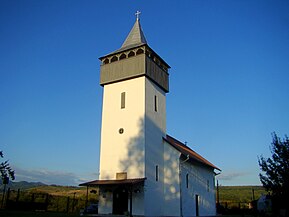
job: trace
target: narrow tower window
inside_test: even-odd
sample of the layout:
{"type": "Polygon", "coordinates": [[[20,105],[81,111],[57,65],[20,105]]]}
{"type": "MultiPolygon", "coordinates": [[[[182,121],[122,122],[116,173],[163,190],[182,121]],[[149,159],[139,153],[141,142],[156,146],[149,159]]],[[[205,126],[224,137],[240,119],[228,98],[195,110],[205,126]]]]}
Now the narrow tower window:
{"type": "Polygon", "coordinates": [[[125,107],[125,92],[122,92],[121,95],[121,109],[124,109],[125,107]]]}
{"type": "Polygon", "coordinates": [[[186,188],[190,187],[189,186],[189,174],[186,174],[186,188]]]}
{"type": "Polygon", "coordinates": [[[156,94],[154,97],[154,109],[156,113],[158,110],[158,100],[156,94]]]}
{"type": "Polygon", "coordinates": [[[159,176],[158,165],[156,165],[155,171],[156,175],[155,173],[156,178],[156,181],[158,181],[159,176]]]}

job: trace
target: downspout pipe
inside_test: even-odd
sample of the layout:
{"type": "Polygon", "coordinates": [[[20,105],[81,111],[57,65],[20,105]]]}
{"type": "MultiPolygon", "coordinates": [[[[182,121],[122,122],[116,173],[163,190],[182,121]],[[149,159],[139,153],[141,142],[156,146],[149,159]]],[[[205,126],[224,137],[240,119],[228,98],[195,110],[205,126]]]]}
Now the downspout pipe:
{"type": "Polygon", "coordinates": [[[179,185],[180,189],[180,216],[183,217],[183,210],[182,195],[182,164],[189,160],[190,158],[190,156],[189,155],[185,156],[187,157],[185,160],[181,161],[181,156],[183,155],[180,155],[179,162],[179,183],[180,187],[179,185]]]}

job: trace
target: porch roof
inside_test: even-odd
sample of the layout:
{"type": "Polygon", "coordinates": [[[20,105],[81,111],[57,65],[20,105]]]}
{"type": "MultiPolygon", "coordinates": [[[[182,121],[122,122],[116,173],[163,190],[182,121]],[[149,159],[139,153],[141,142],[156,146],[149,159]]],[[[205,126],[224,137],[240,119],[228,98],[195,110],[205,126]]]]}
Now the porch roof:
{"type": "Polygon", "coordinates": [[[142,183],[144,182],[146,178],[135,178],[133,179],[124,179],[116,180],[118,179],[110,180],[96,180],[80,184],[78,185],[81,186],[92,186],[109,185],[132,185],[142,183]]]}

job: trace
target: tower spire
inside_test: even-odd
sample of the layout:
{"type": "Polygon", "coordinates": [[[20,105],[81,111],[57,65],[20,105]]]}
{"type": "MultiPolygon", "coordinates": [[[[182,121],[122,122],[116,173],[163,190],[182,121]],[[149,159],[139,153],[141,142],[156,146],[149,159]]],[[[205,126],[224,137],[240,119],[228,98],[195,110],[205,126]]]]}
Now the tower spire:
{"type": "Polygon", "coordinates": [[[123,49],[128,47],[139,46],[137,45],[147,44],[147,42],[146,40],[140,24],[140,18],[139,18],[141,13],[140,11],[136,11],[135,16],[136,14],[136,21],[130,32],[127,37],[123,44],[122,43],[121,49],[123,49]]]}

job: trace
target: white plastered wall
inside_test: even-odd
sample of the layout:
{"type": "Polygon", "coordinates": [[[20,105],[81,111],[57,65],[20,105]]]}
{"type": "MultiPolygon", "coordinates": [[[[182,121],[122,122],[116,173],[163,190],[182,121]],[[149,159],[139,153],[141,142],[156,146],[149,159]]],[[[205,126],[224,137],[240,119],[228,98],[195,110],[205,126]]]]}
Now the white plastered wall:
{"type": "Polygon", "coordinates": [[[146,102],[145,117],[145,175],[147,179],[145,187],[145,216],[158,216],[163,215],[163,159],[163,153],[164,149],[162,141],[166,133],[166,97],[165,92],[161,89],[154,83],[150,80],[146,78],[145,99],[146,102]],[[156,180],[156,166],[158,166],[158,180],[156,180]],[[157,101],[157,111],[155,111],[155,96],[157,101]]]}
{"type": "Polygon", "coordinates": [[[199,195],[199,216],[216,216],[216,207],[215,188],[215,184],[213,168],[206,167],[200,164],[196,164],[189,162],[183,164],[181,173],[182,177],[182,196],[183,212],[183,216],[196,216],[196,195],[199,195]],[[188,188],[186,181],[186,176],[188,173],[188,188]]]}
{"type": "Polygon", "coordinates": [[[100,179],[116,179],[116,173],[123,172],[127,172],[128,178],[140,178],[144,177],[144,129],[145,99],[145,78],[143,77],[133,79],[115,83],[104,86],[103,93],[102,123],[101,132],[100,164],[100,179]],[[125,91],[125,108],[121,109],[121,93],[125,91]],[[120,134],[119,131],[122,127],[124,133],[120,134]]]}
{"type": "Polygon", "coordinates": [[[180,192],[179,171],[179,162],[180,152],[178,151],[165,141],[164,142],[164,206],[163,204],[164,210],[164,216],[180,216],[180,192]]]}
{"type": "MultiPolygon", "coordinates": [[[[101,136],[100,167],[100,179],[115,179],[118,172],[127,172],[128,178],[139,178],[146,177],[144,193],[133,198],[133,213],[141,215],[154,216],[163,214],[163,154],[164,148],[162,143],[162,139],[166,134],[166,99],[165,92],[149,79],[145,77],[141,77],[106,85],[104,86],[103,95],[103,106],[101,136]],[[125,91],[125,108],[121,110],[121,93],[125,91]],[[156,174],[155,169],[158,165],[158,182],[155,178],[156,174]],[[157,111],[155,111],[155,95],[157,100],[157,111]],[[119,128],[123,128],[123,134],[119,133],[119,128]]],[[[105,204],[105,213],[109,213],[109,204],[104,197],[104,201],[100,201],[100,205],[105,204]]]]}

